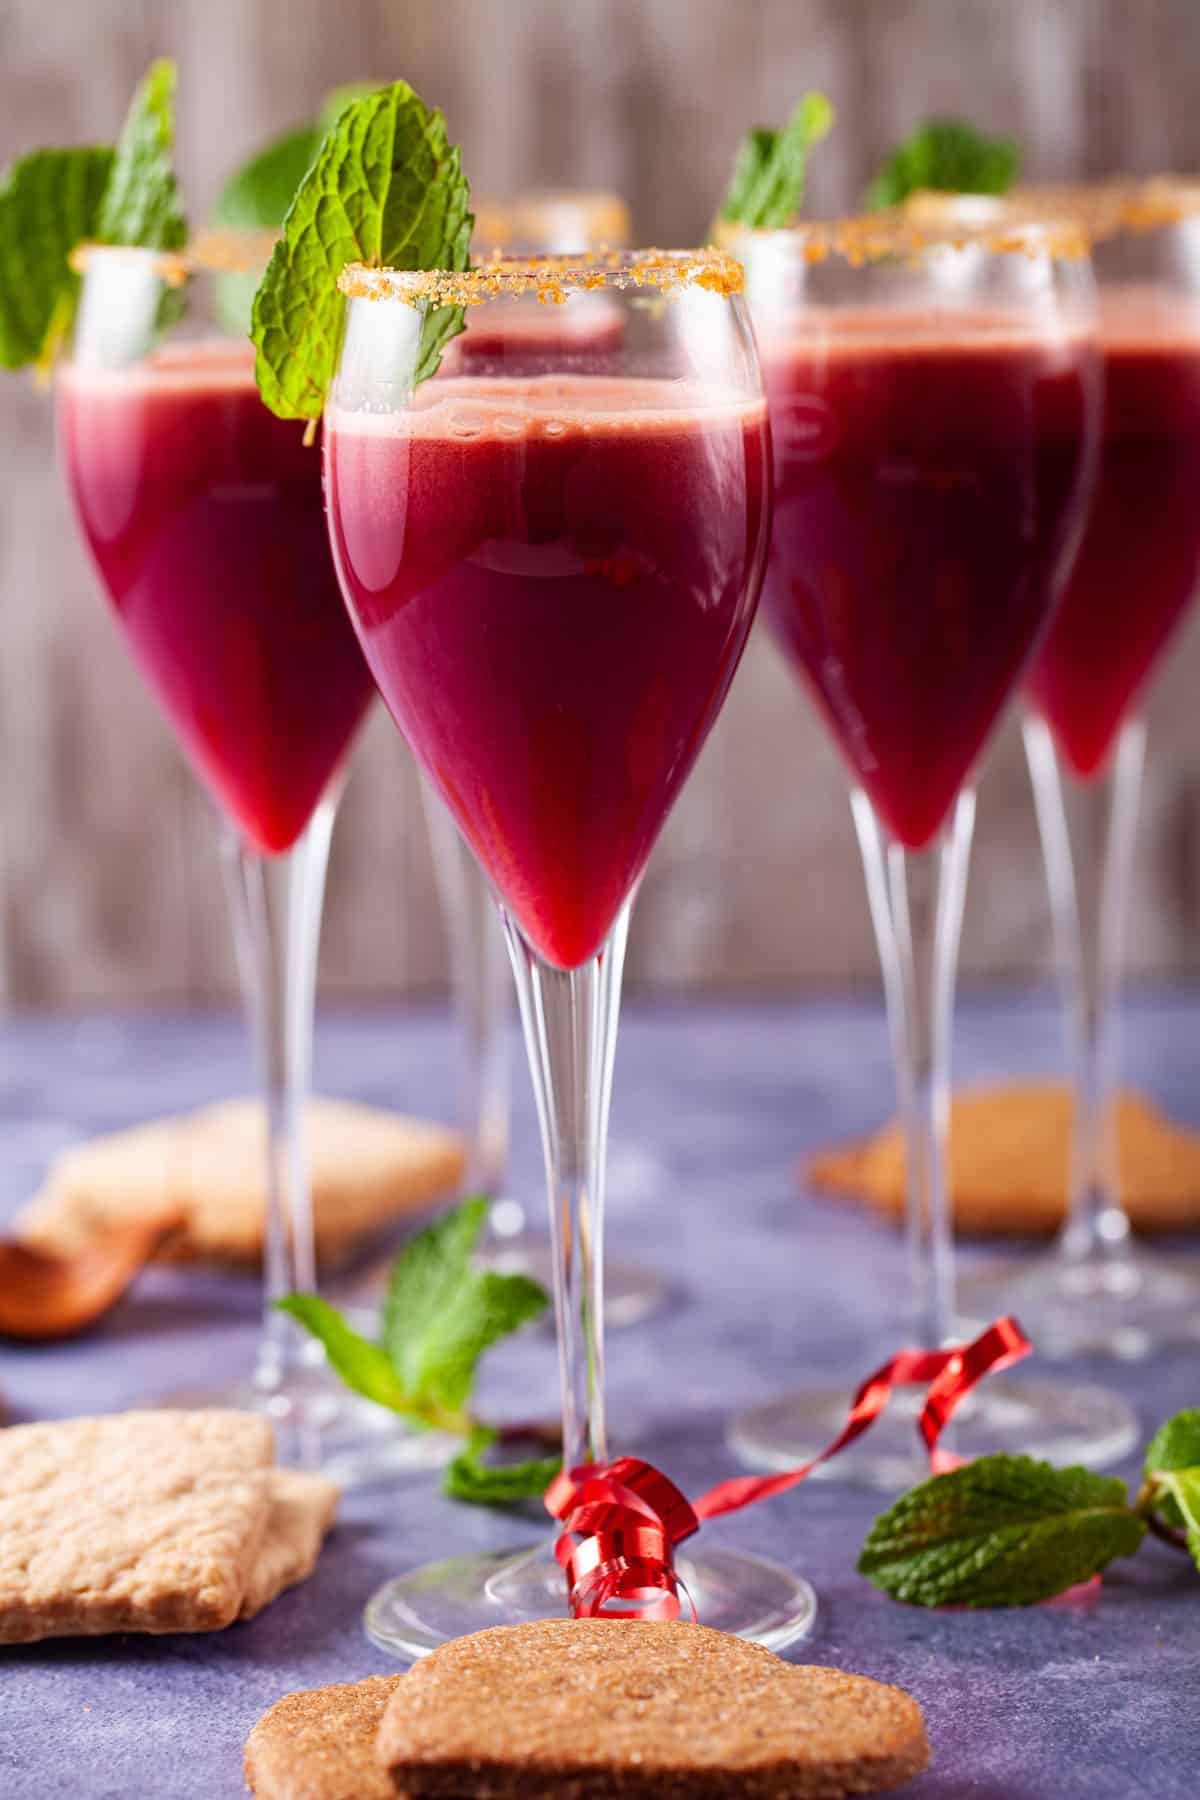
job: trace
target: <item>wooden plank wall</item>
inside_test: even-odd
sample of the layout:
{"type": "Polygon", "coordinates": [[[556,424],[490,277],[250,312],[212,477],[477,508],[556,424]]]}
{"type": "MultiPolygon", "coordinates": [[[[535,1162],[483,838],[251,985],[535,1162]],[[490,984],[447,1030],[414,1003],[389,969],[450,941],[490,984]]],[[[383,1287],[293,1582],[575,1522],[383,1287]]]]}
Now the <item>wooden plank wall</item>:
{"type": "MultiPolygon", "coordinates": [[[[401,75],[445,108],[478,186],[502,193],[535,183],[614,186],[629,197],[642,241],[693,241],[709,217],[739,131],[754,118],[780,119],[803,87],[823,85],[839,105],[840,129],[818,159],[811,190],[814,211],[851,206],[884,149],[924,113],[954,107],[1021,136],[1034,178],[1200,167],[1200,7],[1188,0],[81,0],[0,0],[0,163],[32,144],[109,137],[149,56],[170,51],[181,60],[180,166],[194,211],[204,209],[229,166],[265,135],[308,115],[334,82],[401,75]]],[[[9,1004],[206,1000],[230,993],[234,980],[207,810],[132,671],[82,561],[54,472],[48,405],[22,379],[0,386],[0,995],[9,1004]]],[[[841,777],[806,706],[763,641],[754,644],[725,715],[649,869],[631,950],[633,980],[658,987],[874,978],[874,955],[841,777]]],[[[325,991],[346,994],[428,989],[443,982],[445,960],[414,776],[390,728],[377,719],[359,753],[335,844],[323,967],[325,991]]],[[[1189,632],[1152,698],[1153,760],[1141,845],[1134,937],[1136,962],[1148,972],[1195,970],[1200,956],[1200,626],[1189,632]]],[[[966,967],[987,974],[1044,968],[1049,947],[1045,907],[1027,784],[1011,721],[986,769],[966,930],[966,967]]]]}

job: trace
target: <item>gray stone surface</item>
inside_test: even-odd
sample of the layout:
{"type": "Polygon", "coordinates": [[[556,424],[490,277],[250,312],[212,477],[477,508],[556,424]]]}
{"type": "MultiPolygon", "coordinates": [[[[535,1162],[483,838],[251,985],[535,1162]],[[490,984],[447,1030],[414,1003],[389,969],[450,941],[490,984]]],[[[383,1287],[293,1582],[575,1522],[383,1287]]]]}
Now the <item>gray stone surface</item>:
{"type": "MultiPolygon", "coordinates": [[[[881,1017],[867,1005],[656,1008],[627,1017],[618,1064],[611,1247],[658,1262],[676,1284],[673,1305],[653,1323],[610,1339],[612,1410],[618,1444],[651,1455],[693,1494],[733,1469],[721,1428],[733,1407],[805,1380],[864,1371],[881,1350],[870,1324],[904,1278],[899,1242],[860,1216],[799,1195],[791,1174],[798,1151],[872,1125],[890,1106],[891,1084],[881,1017]],[[633,1143],[654,1152],[655,1171],[626,1152],[633,1143]]],[[[1095,1606],[978,1614],[921,1612],[894,1606],[853,1573],[854,1556],[877,1503],[843,1486],[811,1483],[763,1508],[707,1528],[712,1538],[759,1548],[806,1571],[821,1591],[821,1620],[802,1656],[901,1682],[926,1706],[936,1760],[912,1800],[1192,1800],[1196,1792],[1200,1581],[1158,1544],[1113,1574],[1095,1606]]],[[[240,1747],[251,1724],[282,1692],[388,1669],[360,1631],[361,1606],[382,1578],[440,1554],[533,1539],[538,1525],[449,1504],[424,1476],[352,1498],[313,1578],[253,1622],[214,1636],[53,1644],[0,1654],[0,1791],[10,1800],[55,1796],[231,1800],[241,1792],[240,1747]]],[[[20,1203],[56,1144],[90,1131],[238,1089],[245,1077],[235,1022],[95,1019],[21,1022],[0,1037],[0,1216],[20,1203]]],[[[177,1384],[236,1372],[251,1355],[256,1295],[247,1281],[152,1274],[97,1334],[61,1350],[0,1350],[0,1387],[19,1418],[119,1406],[177,1384]]],[[[322,1021],[317,1071],[324,1089],[439,1113],[451,1088],[451,1038],[440,1015],[331,1014],[322,1021]]],[[[1176,995],[1132,1004],[1125,1043],[1127,1069],[1176,1114],[1200,1124],[1200,1001],[1176,995]]],[[[961,1009],[957,1060],[962,1077],[1055,1068],[1059,1044],[1055,1007],[1045,995],[970,998],[961,1009]]],[[[484,1399],[526,1416],[554,1405],[554,1367],[549,1339],[535,1332],[495,1356],[484,1399]]],[[[1186,1355],[1104,1374],[1137,1403],[1147,1430],[1170,1409],[1200,1401],[1200,1358],[1186,1355]]],[[[516,1188],[534,1195],[539,1164],[525,1082],[518,1093],[516,1188]]]]}

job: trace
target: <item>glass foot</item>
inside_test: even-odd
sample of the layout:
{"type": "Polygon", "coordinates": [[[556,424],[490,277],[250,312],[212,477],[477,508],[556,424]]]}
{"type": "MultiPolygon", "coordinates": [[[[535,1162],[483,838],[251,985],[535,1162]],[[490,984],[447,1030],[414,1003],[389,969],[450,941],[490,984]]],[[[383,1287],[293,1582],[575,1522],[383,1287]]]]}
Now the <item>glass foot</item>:
{"type": "MultiPolygon", "coordinates": [[[[492,1626],[567,1616],[566,1582],[549,1543],[525,1551],[468,1555],[431,1564],[385,1584],[370,1599],[364,1617],[367,1634],[378,1647],[409,1662],[450,1640],[492,1626]]],[[[779,1650],[809,1634],[817,1616],[817,1598],[809,1582],[767,1559],[716,1547],[678,1558],[678,1571],[691,1596],[700,1622],[779,1650]]]]}
{"type": "Polygon", "coordinates": [[[174,1408],[218,1407],[257,1412],[268,1418],[274,1429],[278,1464],[320,1472],[347,1489],[386,1481],[401,1473],[441,1468],[455,1452],[457,1441],[443,1434],[415,1431],[396,1415],[346,1392],[321,1365],[293,1378],[287,1387],[273,1387],[250,1377],[221,1386],[173,1393],[158,1404],[174,1408]]]}
{"type": "MultiPolygon", "coordinates": [[[[1095,1386],[1033,1378],[1003,1377],[988,1381],[963,1404],[941,1441],[943,1446],[968,1459],[986,1453],[1026,1454],[1060,1463],[1100,1468],[1128,1454],[1140,1442],[1136,1415],[1120,1396],[1095,1386]]],[[[749,1410],[733,1420],[728,1437],[733,1450],[748,1463],[771,1470],[787,1470],[808,1461],[832,1441],[844,1423],[852,1395],[846,1390],[816,1390],[782,1397],[749,1410]]],[[[924,1394],[901,1391],[893,1397],[884,1415],[859,1439],[813,1472],[812,1476],[890,1491],[909,1487],[929,1475],[928,1461],[917,1433],[916,1420],[924,1403],[924,1394]]]]}
{"type": "MultiPolygon", "coordinates": [[[[1046,1253],[1036,1259],[991,1266],[960,1282],[961,1311],[991,1318],[999,1312],[1012,1312],[1041,1355],[1063,1361],[1082,1355],[1101,1355],[1126,1360],[1142,1359],[1164,1345],[1200,1339],[1200,1262],[1186,1258],[1170,1261],[1135,1244],[1118,1253],[1075,1261],[1060,1252],[1046,1253]]],[[[975,1327],[963,1326],[964,1335],[973,1335],[975,1327]]]]}
{"type": "MultiPolygon", "coordinates": [[[[620,1329],[640,1324],[658,1312],[666,1301],[668,1288],[665,1278],[651,1267],[606,1256],[604,1266],[605,1323],[607,1327],[620,1329]]],[[[553,1288],[554,1275],[551,1245],[545,1237],[534,1232],[522,1231],[512,1236],[492,1235],[481,1259],[488,1266],[505,1273],[521,1273],[531,1276],[550,1292],[553,1288]]]]}

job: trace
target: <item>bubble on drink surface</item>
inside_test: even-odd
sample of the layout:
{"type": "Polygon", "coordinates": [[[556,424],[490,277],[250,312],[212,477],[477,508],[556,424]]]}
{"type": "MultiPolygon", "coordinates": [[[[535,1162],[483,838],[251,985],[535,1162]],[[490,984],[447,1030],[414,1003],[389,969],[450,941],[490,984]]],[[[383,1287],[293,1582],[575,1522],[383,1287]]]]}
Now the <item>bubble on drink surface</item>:
{"type": "Polygon", "coordinates": [[[450,435],[460,439],[472,439],[480,437],[483,432],[483,421],[478,410],[470,407],[453,406],[446,417],[450,435]]]}
{"type": "Polygon", "coordinates": [[[556,438],[565,435],[568,427],[564,421],[556,418],[550,418],[544,421],[542,429],[545,437],[556,438]]]}
{"type": "Polygon", "coordinates": [[[496,435],[502,438],[512,440],[522,439],[526,434],[526,427],[524,419],[519,414],[509,413],[502,413],[495,416],[494,427],[496,435]]]}

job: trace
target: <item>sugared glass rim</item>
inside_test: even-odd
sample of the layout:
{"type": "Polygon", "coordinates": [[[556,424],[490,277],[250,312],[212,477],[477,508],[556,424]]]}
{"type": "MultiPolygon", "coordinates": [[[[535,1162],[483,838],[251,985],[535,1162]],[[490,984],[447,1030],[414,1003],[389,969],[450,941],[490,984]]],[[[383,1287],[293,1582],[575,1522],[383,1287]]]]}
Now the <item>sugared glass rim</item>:
{"type": "Polygon", "coordinates": [[[566,210],[578,213],[584,233],[582,248],[599,251],[627,243],[632,224],[627,204],[617,192],[603,189],[539,189],[523,193],[508,201],[473,199],[476,241],[493,251],[533,237],[566,210]]]}
{"type": "Polygon", "coordinates": [[[803,220],[778,228],[750,227],[722,220],[716,233],[727,252],[740,244],[794,243],[806,262],[821,263],[837,256],[853,266],[897,258],[913,258],[935,249],[958,251],[977,248],[991,254],[1047,255],[1061,260],[1080,260],[1088,256],[1091,238],[1083,223],[1071,213],[1046,210],[1015,213],[1002,207],[994,218],[957,218],[941,213],[923,219],[905,207],[829,220],[803,220]]]}
{"type": "Polygon", "coordinates": [[[264,270],[278,237],[275,231],[214,230],[199,233],[188,245],[178,250],[155,250],[134,246],[114,245],[85,241],[75,246],[69,257],[70,266],[78,273],[83,273],[102,259],[117,258],[140,261],[151,272],[169,285],[180,286],[191,276],[198,273],[255,274],[264,270]]]}
{"type": "Polygon", "coordinates": [[[711,247],[688,250],[599,251],[574,255],[521,257],[495,256],[464,271],[377,268],[354,262],[346,266],[338,279],[339,290],[350,299],[397,299],[412,306],[425,301],[435,307],[477,305],[498,297],[535,294],[540,301],[563,303],[571,293],[609,288],[651,288],[667,296],[692,287],[730,297],[742,293],[745,275],[740,263],[723,249],[711,247]]]}
{"type": "Polygon", "coordinates": [[[1094,244],[1125,231],[1144,232],[1171,226],[1200,212],[1200,182],[1193,178],[1162,174],[1144,178],[1114,178],[1096,182],[1018,186],[1002,197],[924,191],[911,195],[902,206],[906,215],[927,224],[939,220],[950,224],[973,210],[991,222],[1017,223],[1025,219],[1075,220],[1094,244]]]}

